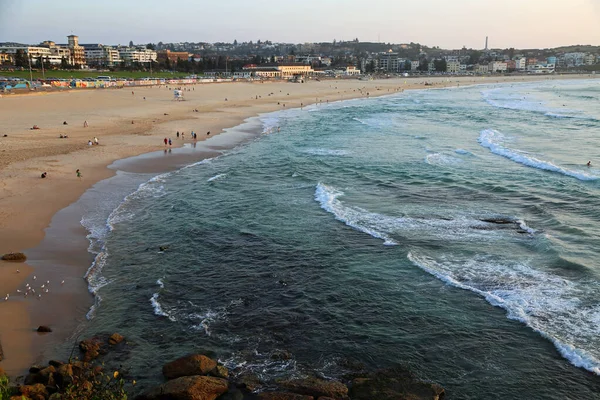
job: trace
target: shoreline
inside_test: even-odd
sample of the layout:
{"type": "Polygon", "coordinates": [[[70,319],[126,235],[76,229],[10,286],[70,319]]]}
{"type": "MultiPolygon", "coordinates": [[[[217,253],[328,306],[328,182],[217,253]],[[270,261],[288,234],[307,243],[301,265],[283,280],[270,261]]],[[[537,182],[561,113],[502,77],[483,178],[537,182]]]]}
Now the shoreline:
{"type": "MultiPolygon", "coordinates": [[[[90,267],[92,256],[88,251],[87,233],[81,224],[76,212],[69,211],[86,193],[117,175],[120,169],[109,167],[116,164],[124,165],[128,159],[142,157],[164,148],[160,142],[163,135],[173,136],[175,130],[190,131],[202,121],[203,129],[221,134],[233,130],[251,118],[276,111],[314,104],[320,99],[324,102],[390,95],[402,90],[452,87],[463,84],[489,84],[562,79],[590,79],[589,75],[560,77],[530,77],[538,79],[500,79],[497,83],[475,78],[455,79],[424,79],[434,85],[425,86],[423,82],[408,82],[411,78],[373,81],[328,81],[303,84],[279,83],[238,83],[229,86],[226,100],[202,99],[200,103],[185,102],[187,113],[177,109],[182,103],[165,104],[170,91],[153,88],[136,89],[134,102],[159,92],[160,98],[150,107],[152,112],[139,107],[97,128],[94,120],[90,118],[92,129],[69,130],[69,135],[80,138],[83,142],[51,154],[38,156],[34,150],[32,157],[0,164],[0,184],[9,190],[9,195],[0,197],[4,234],[0,234],[0,253],[25,249],[30,260],[25,264],[11,264],[0,261],[0,293],[15,293],[35,273],[40,282],[62,280],[49,265],[69,272],[66,284],[55,294],[42,301],[23,300],[19,298],[0,304],[0,319],[12,323],[0,325],[0,342],[4,347],[5,360],[0,364],[10,375],[18,375],[43,356],[43,349],[52,343],[61,343],[74,335],[65,325],[49,323],[45,319],[56,319],[61,313],[64,320],[75,322],[75,327],[85,320],[86,311],[93,301],[82,275],[90,267]],[[49,180],[41,181],[34,171],[42,164],[50,164],[49,156],[66,167],[50,172],[49,180]],[[42,337],[33,331],[39,325],[51,325],[56,332],[42,337]],[[82,139],[91,134],[100,136],[100,146],[87,147],[82,139]],[[77,181],[72,172],[77,165],[85,165],[83,181],[77,181]],[[249,93],[268,90],[272,93],[252,98],[249,93]],[[100,156],[90,157],[86,152],[104,150],[100,156]],[[58,188],[40,184],[53,182],[56,175],[58,188]],[[192,107],[201,109],[201,115],[189,112],[192,107]],[[70,219],[70,223],[55,223],[60,218],[70,219]],[[157,116],[162,108],[168,108],[163,117],[157,116]],[[52,259],[52,252],[65,253],[52,259]],[[285,100],[290,107],[280,107],[285,100]],[[128,119],[136,123],[126,126],[128,119]],[[304,93],[294,93],[298,87],[304,93]],[[364,95],[361,89],[369,92],[369,96],[364,95]],[[40,206],[40,200],[44,200],[44,208],[40,206]]],[[[131,171],[155,175],[166,172],[166,164],[147,163],[131,171]]],[[[63,92],[44,96],[23,96],[1,99],[1,101],[40,99],[46,102],[54,96],[70,97],[72,92],[63,92]]],[[[50,129],[48,139],[55,139],[59,129],[50,129]]],[[[212,87],[209,96],[224,95],[212,87]]],[[[77,109],[68,118],[82,118],[77,109]]],[[[199,143],[204,144],[207,136],[201,133],[199,143]]],[[[25,147],[16,151],[23,154],[32,149],[25,147]]],[[[112,91],[103,91],[90,97],[102,96],[112,91]]],[[[24,118],[31,120],[31,112],[25,112],[24,118]]],[[[20,131],[16,135],[28,136],[28,131],[20,131]]],[[[193,156],[179,165],[187,165],[193,156]]],[[[175,143],[183,145],[182,141],[173,138],[175,143]]],[[[185,144],[195,143],[186,139],[185,144]]]]}

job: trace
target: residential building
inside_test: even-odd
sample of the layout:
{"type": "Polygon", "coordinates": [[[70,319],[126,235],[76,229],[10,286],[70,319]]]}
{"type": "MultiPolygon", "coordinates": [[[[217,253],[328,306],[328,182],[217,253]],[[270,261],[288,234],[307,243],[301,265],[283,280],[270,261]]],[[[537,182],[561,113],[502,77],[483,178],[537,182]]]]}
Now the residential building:
{"type": "Polygon", "coordinates": [[[494,61],[489,63],[488,68],[489,66],[489,72],[494,73],[502,73],[507,71],[507,62],[494,61]]]}
{"type": "Polygon", "coordinates": [[[411,61],[411,71],[417,71],[420,65],[420,61],[411,61]]]}
{"type": "Polygon", "coordinates": [[[509,60],[507,61],[506,62],[507,66],[507,70],[509,71],[513,71],[517,69],[517,62],[514,60],[509,60]]]}
{"type": "Polygon", "coordinates": [[[594,65],[596,62],[596,56],[593,54],[586,54],[584,57],[584,65],[594,65]]]}
{"type": "Polygon", "coordinates": [[[553,56],[549,57],[548,57],[546,61],[547,63],[548,64],[552,64],[556,65],[557,63],[557,57],[553,56]]]}
{"type": "Polygon", "coordinates": [[[568,53],[564,54],[563,58],[564,60],[564,66],[567,67],[576,67],[584,65],[584,61],[585,59],[586,53],[578,52],[576,53],[568,53]]]}
{"type": "Polygon", "coordinates": [[[168,50],[160,50],[156,52],[157,56],[157,61],[160,62],[166,62],[167,58],[171,63],[175,63],[179,60],[183,60],[187,61],[190,57],[190,54],[187,52],[176,52],[168,50]]]}
{"type": "Polygon", "coordinates": [[[477,74],[485,74],[489,73],[489,65],[487,64],[478,64],[474,66],[474,72],[477,74]]]}
{"type": "Polygon", "coordinates": [[[14,63],[14,59],[13,55],[6,53],[0,53],[0,64],[12,64],[14,63]]]}
{"type": "Polygon", "coordinates": [[[540,64],[531,65],[527,67],[527,71],[530,73],[540,74],[553,73],[555,72],[555,65],[553,64],[544,64],[538,63],[540,64]]]}
{"type": "Polygon", "coordinates": [[[459,72],[460,70],[460,62],[456,59],[450,59],[452,60],[447,60],[446,65],[446,72],[455,74],[459,72]]]}
{"type": "Polygon", "coordinates": [[[400,68],[398,54],[393,52],[390,50],[386,53],[382,53],[378,58],[378,66],[379,70],[389,72],[398,72],[400,68]]]}
{"type": "Polygon", "coordinates": [[[354,66],[347,66],[345,71],[345,75],[360,75],[362,71],[354,66]]]}
{"type": "Polygon", "coordinates": [[[118,50],[110,46],[106,46],[101,44],[86,44],[81,46],[83,46],[85,50],[86,64],[93,66],[114,67],[112,66],[118,65],[122,62],[118,50]]]}
{"type": "Polygon", "coordinates": [[[527,60],[525,57],[521,57],[515,60],[517,70],[526,70],[527,66],[527,60]]]}
{"type": "Polygon", "coordinates": [[[148,63],[157,61],[157,55],[156,51],[140,47],[119,47],[118,50],[120,57],[126,65],[130,65],[134,63],[148,63]]]}
{"type": "Polygon", "coordinates": [[[70,35],[66,38],[68,38],[68,47],[70,50],[72,64],[78,67],[82,67],[86,65],[85,54],[85,49],[79,45],[79,40],[78,36],[74,35],[70,35]]]}

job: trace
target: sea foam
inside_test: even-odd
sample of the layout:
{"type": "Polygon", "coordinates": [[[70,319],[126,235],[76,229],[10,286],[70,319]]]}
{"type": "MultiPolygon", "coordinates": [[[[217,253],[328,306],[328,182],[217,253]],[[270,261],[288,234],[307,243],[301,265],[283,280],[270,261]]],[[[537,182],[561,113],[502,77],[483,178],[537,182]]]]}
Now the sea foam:
{"type": "Polygon", "coordinates": [[[499,155],[526,166],[530,167],[562,174],[568,176],[584,181],[595,180],[599,177],[592,175],[580,171],[570,170],[556,165],[549,161],[541,160],[531,156],[521,151],[510,149],[502,145],[505,140],[505,136],[501,132],[490,129],[482,130],[478,141],[484,147],[489,148],[492,153],[499,155]]]}
{"type": "Polygon", "coordinates": [[[556,275],[535,269],[524,263],[493,259],[489,257],[480,256],[465,260],[453,259],[445,256],[437,260],[411,250],[407,258],[415,265],[446,283],[453,286],[476,293],[484,298],[491,304],[506,310],[508,318],[522,322],[553,343],[562,356],[578,367],[584,368],[600,376],[600,354],[596,351],[598,338],[600,334],[600,308],[598,304],[586,305],[579,299],[594,296],[590,288],[579,282],[574,282],[556,275]]]}

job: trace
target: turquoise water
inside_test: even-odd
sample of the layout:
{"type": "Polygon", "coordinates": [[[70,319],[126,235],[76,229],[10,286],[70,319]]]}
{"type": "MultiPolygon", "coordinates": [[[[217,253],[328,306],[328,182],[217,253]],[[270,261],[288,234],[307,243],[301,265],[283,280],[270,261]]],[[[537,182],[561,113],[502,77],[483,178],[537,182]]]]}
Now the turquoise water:
{"type": "Polygon", "coordinates": [[[119,331],[136,345],[123,362],[144,385],[160,379],[157,360],[168,360],[191,351],[211,351],[230,367],[268,377],[293,376],[314,368],[327,377],[343,376],[348,359],[359,360],[371,368],[406,365],[422,378],[445,386],[451,399],[600,399],[600,267],[596,253],[600,237],[600,168],[585,163],[600,164],[600,81],[552,82],[406,92],[383,98],[354,100],[265,115],[259,119],[263,136],[226,154],[149,180],[112,212],[107,226],[83,222],[91,230],[91,250],[99,253],[88,279],[100,300],[90,315],[87,332],[119,331]],[[283,349],[293,354],[291,360],[275,360],[272,356],[283,349]]]}

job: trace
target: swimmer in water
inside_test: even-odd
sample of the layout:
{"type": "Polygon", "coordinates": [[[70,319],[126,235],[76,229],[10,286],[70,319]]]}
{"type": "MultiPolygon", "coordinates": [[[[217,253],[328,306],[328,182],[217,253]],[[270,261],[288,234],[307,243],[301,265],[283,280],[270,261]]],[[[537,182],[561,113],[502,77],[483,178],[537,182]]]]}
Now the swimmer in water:
{"type": "Polygon", "coordinates": [[[587,166],[587,167],[591,167],[591,161],[588,161],[587,166]]]}

